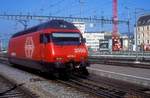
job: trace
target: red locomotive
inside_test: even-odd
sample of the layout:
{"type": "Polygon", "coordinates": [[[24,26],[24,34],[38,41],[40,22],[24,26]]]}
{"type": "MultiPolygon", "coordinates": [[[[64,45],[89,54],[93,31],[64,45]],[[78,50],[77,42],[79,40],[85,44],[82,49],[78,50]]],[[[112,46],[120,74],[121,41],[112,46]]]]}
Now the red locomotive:
{"type": "Polygon", "coordinates": [[[85,41],[80,32],[73,24],[62,20],[52,20],[47,22],[17,33],[12,36],[9,42],[9,50],[8,48],[9,61],[10,63],[24,66],[53,74],[58,72],[60,76],[70,73],[78,72],[82,74],[87,75],[89,74],[86,68],[88,65],[89,67],[88,58],[88,53],[87,49],[85,45],[85,41]]]}

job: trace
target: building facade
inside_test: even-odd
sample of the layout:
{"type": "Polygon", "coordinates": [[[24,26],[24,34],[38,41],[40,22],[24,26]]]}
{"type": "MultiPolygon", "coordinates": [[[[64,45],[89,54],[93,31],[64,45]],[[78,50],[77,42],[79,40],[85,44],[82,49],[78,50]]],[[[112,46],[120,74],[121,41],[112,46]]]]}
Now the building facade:
{"type": "Polygon", "coordinates": [[[82,34],[84,34],[85,30],[85,23],[83,22],[73,22],[74,25],[79,29],[82,34]]]}
{"type": "MultiPolygon", "coordinates": [[[[100,32],[102,31],[94,32],[85,32],[85,23],[83,22],[73,22],[76,27],[80,30],[83,36],[86,40],[86,44],[89,49],[93,51],[107,51],[111,52],[112,50],[112,32],[100,32]]],[[[120,37],[122,41],[122,50],[126,51],[127,49],[128,51],[128,38],[125,36],[120,36],[120,37]]]]}
{"type": "Polygon", "coordinates": [[[138,19],[137,24],[137,28],[134,30],[136,30],[135,35],[135,44],[136,42],[136,32],[137,34],[137,46],[138,46],[140,50],[149,51],[150,51],[150,15],[146,15],[142,16],[138,19]]]}
{"type": "Polygon", "coordinates": [[[94,51],[99,51],[99,47],[100,43],[99,42],[100,40],[104,40],[104,33],[96,32],[85,32],[83,35],[84,38],[86,38],[86,45],[91,49],[94,51]]]}
{"type": "Polygon", "coordinates": [[[104,38],[104,33],[98,32],[85,32],[85,23],[83,22],[73,22],[74,25],[79,29],[83,36],[86,40],[86,44],[89,49],[93,51],[98,51],[99,49],[99,40],[105,39],[104,38]]]}

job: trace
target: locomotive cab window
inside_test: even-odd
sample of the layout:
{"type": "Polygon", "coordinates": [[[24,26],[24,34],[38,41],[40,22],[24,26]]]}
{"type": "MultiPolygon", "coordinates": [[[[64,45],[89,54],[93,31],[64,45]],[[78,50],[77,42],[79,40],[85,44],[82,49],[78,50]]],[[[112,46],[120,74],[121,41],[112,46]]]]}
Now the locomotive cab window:
{"type": "Polygon", "coordinates": [[[84,43],[83,38],[80,33],[74,32],[55,32],[53,33],[52,34],[52,40],[55,44],[62,45],[81,45],[79,44],[84,43]]]}
{"type": "Polygon", "coordinates": [[[50,42],[50,34],[40,34],[40,43],[45,43],[46,44],[50,42]]]}

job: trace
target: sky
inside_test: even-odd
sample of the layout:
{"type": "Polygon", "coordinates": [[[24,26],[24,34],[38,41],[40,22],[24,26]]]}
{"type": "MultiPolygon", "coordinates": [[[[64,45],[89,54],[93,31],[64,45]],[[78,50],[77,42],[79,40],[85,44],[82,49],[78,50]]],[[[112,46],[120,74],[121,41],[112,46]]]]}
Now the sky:
{"type": "MultiPolygon", "coordinates": [[[[102,16],[103,16],[108,19],[111,19],[112,17],[112,0],[0,0],[0,14],[3,14],[4,12],[8,14],[18,14],[22,13],[23,14],[40,15],[44,15],[61,16],[65,16],[84,17],[95,17],[99,18],[102,16]]],[[[135,22],[135,13],[134,15],[135,9],[140,12],[138,14],[144,13],[148,13],[150,10],[149,5],[150,7],[150,0],[118,0],[118,15],[120,20],[127,20],[129,17],[131,24],[130,28],[133,33],[133,26],[135,22]]],[[[18,31],[22,30],[23,28],[23,26],[21,24],[14,20],[6,20],[0,19],[0,38],[3,40],[8,40],[11,35],[18,31]]],[[[119,30],[122,32],[127,32],[127,26],[121,25],[119,25],[119,30]]],[[[112,25],[105,25],[103,29],[107,31],[111,31],[112,29],[112,25]]],[[[27,27],[30,27],[34,25],[36,25],[40,22],[31,21],[27,24],[30,25],[27,27]]],[[[96,26],[99,27],[100,29],[100,26],[96,26]]]]}

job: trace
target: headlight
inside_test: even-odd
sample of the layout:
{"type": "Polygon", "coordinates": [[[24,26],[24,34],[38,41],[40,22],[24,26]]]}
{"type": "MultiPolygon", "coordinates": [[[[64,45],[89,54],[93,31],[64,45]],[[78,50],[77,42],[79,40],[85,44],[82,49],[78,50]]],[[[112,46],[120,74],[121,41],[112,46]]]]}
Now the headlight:
{"type": "Polygon", "coordinates": [[[83,60],[87,60],[89,58],[85,57],[82,57],[79,59],[83,60]]]}
{"type": "Polygon", "coordinates": [[[62,60],[64,59],[61,57],[58,57],[55,59],[59,61],[62,60]]]}

